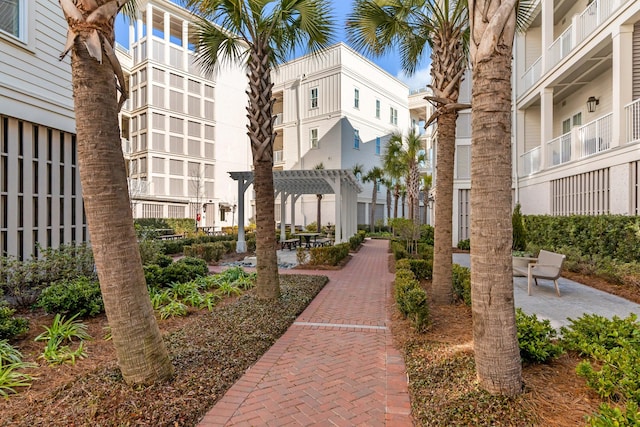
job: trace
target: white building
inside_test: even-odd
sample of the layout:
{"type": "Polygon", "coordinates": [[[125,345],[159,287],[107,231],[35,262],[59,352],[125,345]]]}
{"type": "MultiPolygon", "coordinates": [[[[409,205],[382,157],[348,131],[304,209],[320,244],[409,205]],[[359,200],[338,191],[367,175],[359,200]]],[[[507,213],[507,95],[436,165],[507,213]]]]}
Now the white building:
{"type": "MultiPolygon", "coordinates": [[[[406,133],[412,124],[408,105],[409,91],[407,86],[344,44],[339,42],[318,56],[308,55],[283,64],[273,75],[274,113],[277,117],[275,129],[277,136],[274,146],[274,169],[279,170],[313,169],[320,164],[326,169],[351,169],[357,164],[363,165],[364,174],[374,166],[381,166],[380,158],[390,135],[396,130],[406,133]]],[[[295,222],[304,226],[316,221],[317,197],[306,195],[296,202],[295,222]]],[[[372,184],[367,183],[358,197],[357,224],[368,224],[373,189],[372,184]]],[[[322,200],[322,224],[335,223],[333,194],[326,194],[322,200]]],[[[386,188],[380,185],[377,196],[376,219],[386,219],[386,188]]],[[[420,111],[416,109],[413,126],[417,126],[420,111]]],[[[276,208],[277,222],[281,210],[276,208]]],[[[287,224],[290,219],[288,215],[284,220],[287,224]]]]}
{"type": "Polygon", "coordinates": [[[560,215],[579,214],[624,214],[635,215],[639,214],[640,154],[640,31],[640,1],[610,0],[543,0],[538,3],[532,24],[516,39],[514,76],[515,86],[515,178],[516,198],[522,205],[523,213],[560,215]]]}
{"type": "Polygon", "coordinates": [[[192,14],[168,0],[154,0],[140,4],[141,16],[129,26],[129,49],[118,49],[118,55],[129,77],[131,98],[123,112],[123,148],[129,160],[130,190],[133,200],[134,218],[200,218],[199,226],[218,227],[236,224],[235,211],[237,192],[234,182],[227,172],[247,170],[251,164],[251,156],[246,129],[246,72],[235,65],[224,66],[214,75],[205,75],[194,61],[195,35],[192,14]]]}
{"type": "Polygon", "coordinates": [[[79,175],[77,164],[70,64],[68,57],[62,62],[57,59],[64,47],[67,26],[57,2],[42,0],[15,0],[0,4],[0,255],[7,254],[23,259],[37,253],[36,243],[43,247],[55,247],[63,243],[79,242],[87,240],[87,230],[84,216],[79,175]]]}

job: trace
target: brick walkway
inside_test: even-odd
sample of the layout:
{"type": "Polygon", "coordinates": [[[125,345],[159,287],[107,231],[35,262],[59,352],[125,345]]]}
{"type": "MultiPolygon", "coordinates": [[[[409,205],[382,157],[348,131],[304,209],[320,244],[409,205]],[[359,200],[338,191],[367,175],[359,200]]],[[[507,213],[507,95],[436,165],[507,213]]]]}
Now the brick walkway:
{"type": "Polygon", "coordinates": [[[254,366],[247,371],[244,375],[205,416],[198,426],[295,426],[304,425],[335,426],[412,426],[404,362],[398,350],[394,348],[386,309],[393,275],[388,272],[387,240],[367,240],[362,248],[344,268],[338,271],[320,272],[330,277],[330,281],[287,331],[254,366]]]}

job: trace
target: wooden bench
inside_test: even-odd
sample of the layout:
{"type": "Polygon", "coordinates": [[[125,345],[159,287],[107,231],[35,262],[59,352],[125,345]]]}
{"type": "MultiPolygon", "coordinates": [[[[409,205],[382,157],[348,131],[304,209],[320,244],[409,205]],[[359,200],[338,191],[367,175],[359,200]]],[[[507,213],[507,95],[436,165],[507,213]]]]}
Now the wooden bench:
{"type": "Polygon", "coordinates": [[[558,284],[558,279],[561,273],[563,263],[566,257],[565,255],[543,250],[541,250],[536,261],[528,265],[528,295],[531,295],[531,282],[533,278],[537,287],[538,283],[537,279],[542,279],[553,280],[557,295],[561,297],[558,284]]]}
{"type": "Polygon", "coordinates": [[[282,241],[281,242],[281,249],[287,248],[290,250],[294,249],[299,246],[301,240],[297,239],[287,239],[282,241]]]}
{"type": "Polygon", "coordinates": [[[161,235],[156,238],[159,240],[176,240],[183,239],[185,235],[181,234],[172,234],[170,235],[161,235]]]}

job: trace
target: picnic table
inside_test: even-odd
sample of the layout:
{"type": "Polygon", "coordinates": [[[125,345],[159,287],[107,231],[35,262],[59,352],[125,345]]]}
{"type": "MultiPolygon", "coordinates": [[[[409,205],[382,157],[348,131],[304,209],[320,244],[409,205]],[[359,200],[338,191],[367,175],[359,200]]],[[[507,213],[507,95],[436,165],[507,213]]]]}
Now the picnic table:
{"type": "Polygon", "coordinates": [[[316,242],[317,237],[321,235],[321,233],[313,232],[305,232],[303,233],[296,233],[295,235],[299,237],[300,241],[300,245],[302,245],[302,241],[304,238],[305,248],[307,248],[308,249],[312,247],[311,241],[312,237],[315,245],[315,240],[316,242]]]}

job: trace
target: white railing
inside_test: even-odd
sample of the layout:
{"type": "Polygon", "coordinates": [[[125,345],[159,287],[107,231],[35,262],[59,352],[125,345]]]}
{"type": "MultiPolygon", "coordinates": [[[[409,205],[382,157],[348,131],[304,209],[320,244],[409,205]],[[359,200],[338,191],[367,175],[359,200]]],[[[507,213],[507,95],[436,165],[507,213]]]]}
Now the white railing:
{"type": "Polygon", "coordinates": [[[283,157],[283,150],[274,150],[274,163],[282,163],[284,162],[283,157]]]}
{"type": "Polygon", "coordinates": [[[521,155],[522,163],[522,167],[520,176],[525,176],[530,175],[541,170],[541,163],[540,159],[541,153],[541,147],[537,147],[528,151],[521,155]]]}
{"type": "Polygon", "coordinates": [[[612,131],[612,114],[610,113],[591,122],[581,127],[577,130],[578,134],[578,143],[576,148],[575,159],[581,159],[607,150],[611,147],[612,131]]]}
{"type": "Polygon", "coordinates": [[[560,164],[565,163],[571,160],[571,133],[567,133],[550,141],[547,145],[547,162],[549,166],[555,166],[560,164]]]}
{"type": "Polygon", "coordinates": [[[569,26],[551,45],[548,50],[549,58],[549,62],[547,70],[549,70],[559,63],[562,59],[566,57],[573,48],[574,44],[572,38],[572,26],[569,26]]]}
{"type": "Polygon", "coordinates": [[[129,139],[121,137],[121,141],[122,149],[124,155],[127,156],[131,155],[133,151],[131,142],[129,139]]]}
{"type": "Polygon", "coordinates": [[[542,73],[542,57],[539,57],[524,73],[521,79],[521,84],[519,90],[519,94],[523,94],[537,82],[540,80],[542,73]]]}
{"type": "Polygon", "coordinates": [[[626,142],[629,143],[633,142],[640,141],[640,98],[625,106],[626,118],[626,142]]]}
{"type": "Polygon", "coordinates": [[[277,113],[279,114],[275,114],[274,117],[275,119],[273,124],[274,126],[278,126],[283,124],[283,113],[277,113]]]}

